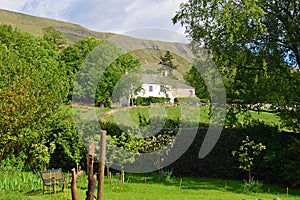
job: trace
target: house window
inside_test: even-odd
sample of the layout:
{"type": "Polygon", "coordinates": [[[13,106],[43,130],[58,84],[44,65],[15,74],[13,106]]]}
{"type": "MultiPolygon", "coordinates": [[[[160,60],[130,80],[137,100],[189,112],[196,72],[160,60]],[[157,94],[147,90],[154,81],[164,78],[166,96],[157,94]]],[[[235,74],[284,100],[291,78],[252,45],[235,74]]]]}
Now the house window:
{"type": "Polygon", "coordinates": [[[165,92],[165,88],[162,84],[160,87],[160,92],[165,92]]]}
{"type": "Polygon", "coordinates": [[[149,86],[149,92],[153,92],[153,86],[149,86]]]}
{"type": "Polygon", "coordinates": [[[190,97],[193,96],[193,90],[189,90],[189,95],[190,97]]]}

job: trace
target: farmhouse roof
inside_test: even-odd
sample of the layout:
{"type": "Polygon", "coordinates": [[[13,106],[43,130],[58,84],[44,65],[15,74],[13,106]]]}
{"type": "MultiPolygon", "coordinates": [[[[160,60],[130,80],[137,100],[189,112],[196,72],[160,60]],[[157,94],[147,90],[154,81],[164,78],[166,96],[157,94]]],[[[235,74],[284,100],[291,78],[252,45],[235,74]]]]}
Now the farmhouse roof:
{"type": "Polygon", "coordinates": [[[175,85],[178,86],[175,88],[186,89],[193,89],[195,88],[191,86],[186,84],[180,83],[179,82],[175,85]]]}
{"type": "Polygon", "coordinates": [[[150,84],[171,85],[175,88],[186,89],[194,89],[192,86],[182,83],[179,81],[169,76],[165,76],[160,74],[140,74],[139,77],[141,77],[141,80],[143,84],[150,84]]]}

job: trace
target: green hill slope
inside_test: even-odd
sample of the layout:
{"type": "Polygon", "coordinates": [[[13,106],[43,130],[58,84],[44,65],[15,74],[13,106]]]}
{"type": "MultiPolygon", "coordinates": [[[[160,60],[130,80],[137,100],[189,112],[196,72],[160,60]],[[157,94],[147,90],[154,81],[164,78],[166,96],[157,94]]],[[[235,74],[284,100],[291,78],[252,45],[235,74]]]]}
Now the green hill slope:
{"type": "Polygon", "coordinates": [[[0,23],[5,24],[9,24],[18,29],[25,32],[29,32],[35,35],[41,35],[43,31],[42,30],[43,28],[52,27],[62,32],[65,36],[68,41],[73,42],[77,41],[87,36],[92,36],[101,39],[105,39],[115,34],[111,33],[101,33],[92,31],[83,27],[79,25],[60,21],[45,18],[37,17],[19,13],[14,12],[0,9],[0,23]]]}
{"type": "MultiPolygon", "coordinates": [[[[43,28],[52,27],[62,32],[64,36],[70,44],[82,39],[88,36],[94,37],[100,39],[104,39],[117,35],[113,33],[99,32],[92,31],[79,25],[71,23],[55,20],[39,17],[32,16],[24,14],[14,12],[0,9],[0,24],[8,24],[24,32],[28,32],[38,36],[43,34],[43,28]]],[[[172,48],[176,52],[180,52],[181,56],[177,55],[174,55],[174,62],[178,67],[178,72],[183,74],[190,69],[190,60],[184,59],[187,57],[183,54],[187,52],[187,44],[179,43],[174,43],[159,41],[146,40],[131,38],[122,35],[128,41],[134,41],[133,44],[137,42],[144,45],[141,49],[133,51],[132,54],[139,59],[140,59],[143,64],[156,64],[160,61],[160,57],[164,55],[165,52],[164,50],[169,50],[172,52],[172,48]],[[161,51],[157,49],[165,49],[161,51]]],[[[152,69],[145,67],[145,71],[151,72],[156,70],[155,67],[152,69]]]]}

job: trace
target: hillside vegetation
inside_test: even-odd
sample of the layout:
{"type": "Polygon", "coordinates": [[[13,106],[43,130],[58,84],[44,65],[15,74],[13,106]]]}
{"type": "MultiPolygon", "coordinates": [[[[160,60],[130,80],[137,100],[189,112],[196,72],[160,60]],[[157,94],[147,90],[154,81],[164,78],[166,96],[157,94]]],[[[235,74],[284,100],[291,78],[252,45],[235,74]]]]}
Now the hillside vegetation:
{"type": "Polygon", "coordinates": [[[10,11],[0,9],[0,23],[8,24],[24,32],[29,32],[37,36],[41,36],[43,33],[43,28],[52,27],[62,32],[67,39],[71,42],[75,42],[82,39],[87,36],[95,37],[101,39],[105,39],[115,34],[111,33],[105,33],[95,32],[87,29],[79,25],[60,21],[40,17],[32,16],[28,15],[10,11]]]}
{"type": "MultiPolygon", "coordinates": [[[[0,24],[7,24],[23,32],[27,32],[31,33],[36,36],[41,36],[44,28],[51,27],[61,32],[66,39],[68,43],[73,43],[83,39],[88,36],[93,37],[99,39],[106,39],[113,36],[116,36],[116,34],[107,32],[99,32],[93,31],[79,25],[71,23],[55,20],[23,14],[5,10],[0,9],[0,24]]],[[[147,45],[141,49],[132,52],[133,55],[140,60],[144,64],[154,63],[158,63],[159,59],[163,55],[165,51],[156,49],[162,49],[179,49],[178,52],[185,53],[188,45],[180,43],[174,43],[158,41],[153,41],[137,39],[132,39],[138,41],[138,43],[145,44],[147,45]]],[[[179,66],[178,70],[180,73],[184,73],[189,70],[190,66],[189,62],[182,57],[178,55],[174,55],[174,60],[175,64],[179,66]]],[[[125,38],[129,39],[128,37],[125,38]]]]}

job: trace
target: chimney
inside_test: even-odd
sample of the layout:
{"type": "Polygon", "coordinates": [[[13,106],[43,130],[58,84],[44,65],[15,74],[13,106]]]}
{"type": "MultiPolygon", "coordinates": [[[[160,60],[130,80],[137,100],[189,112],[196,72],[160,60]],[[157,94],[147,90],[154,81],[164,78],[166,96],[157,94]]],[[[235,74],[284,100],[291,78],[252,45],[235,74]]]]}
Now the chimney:
{"type": "Polygon", "coordinates": [[[163,71],[163,76],[166,76],[164,77],[168,76],[168,71],[166,70],[163,71]]]}

